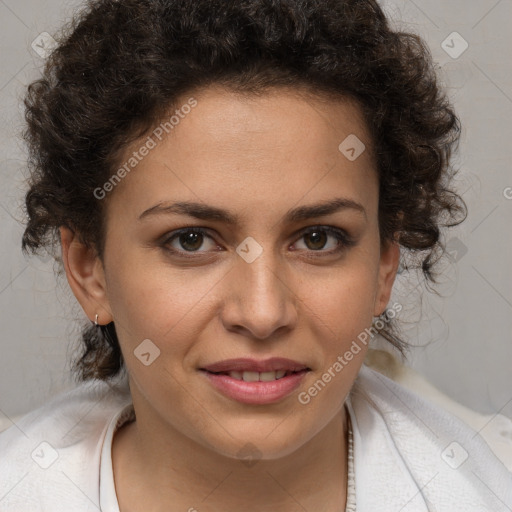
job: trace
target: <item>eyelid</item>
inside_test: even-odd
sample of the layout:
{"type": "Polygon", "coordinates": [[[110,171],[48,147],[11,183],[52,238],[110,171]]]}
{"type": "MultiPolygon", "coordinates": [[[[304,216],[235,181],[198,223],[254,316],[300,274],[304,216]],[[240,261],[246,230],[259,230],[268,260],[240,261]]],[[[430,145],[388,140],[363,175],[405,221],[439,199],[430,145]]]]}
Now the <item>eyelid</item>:
{"type": "MultiPolygon", "coordinates": [[[[208,251],[184,251],[171,249],[167,246],[182,234],[191,232],[200,234],[210,239],[216,243],[214,238],[211,234],[211,229],[193,226],[188,227],[182,228],[172,231],[170,234],[168,233],[162,237],[161,245],[167,250],[172,253],[189,255],[206,253],[208,251]]],[[[195,257],[193,256],[184,256],[187,257],[195,257]]]]}
{"type": "Polygon", "coordinates": [[[316,225],[308,226],[297,231],[294,236],[299,236],[297,235],[303,236],[312,232],[316,230],[324,231],[330,234],[338,234],[341,236],[343,236],[349,240],[351,238],[347,231],[341,228],[329,225],[318,224],[316,225]]]}
{"type": "MultiPolygon", "coordinates": [[[[297,231],[294,235],[295,243],[304,236],[316,230],[325,232],[329,235],[335,237],[340,243],[335,249],[325,250],[302,250],[309,252],[318,254],[318,256],[339,253],[357,243],[344,229],[328,225],[319,225],[308,226],[297,231]]],[[[217,243],[211,233],[211,229],[195,226],[191,226],[178,229],[163,237],[161,244],[168,252],[179,255],[185,258],[197,258],[197,255],[206,254],[210,251],[185,251],[168,248],[168,245],[182,234],[192,232],[201,234],[217,243]]]]}
{"type": "Polygon", "coordinates": [[[309,250],[312,254],[317,253],[320,255],[327,255],[341,252],[346,249],[353,246],[356,242],[354,238],[350,236],[348,232],[344,229],[328,225],[316,225],[312,226],[309,226],[300,230],[297,234],[299,241],[304,236],[315,231],[324,231],[329,235],[334,237],[341,243],[334,249],[313,251],[315,250],[309,250]]]}

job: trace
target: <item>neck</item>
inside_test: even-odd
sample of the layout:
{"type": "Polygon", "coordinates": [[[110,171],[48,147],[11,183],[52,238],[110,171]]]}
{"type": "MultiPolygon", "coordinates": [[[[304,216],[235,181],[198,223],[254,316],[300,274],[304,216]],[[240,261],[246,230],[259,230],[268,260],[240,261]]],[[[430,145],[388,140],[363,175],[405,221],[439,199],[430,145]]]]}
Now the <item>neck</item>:
{"type": "Polygon", "coordinates": [[[112,455],[117,494],[121,512],[128,510],[160,510],[163,504],[173,503],[173,509],[194,512],[213,510],[278,510],[285,512],[304,510],[324,510],[330,512],[345,511],[347,486],[347,412],[343,407],[325,427],[293,453],[277,459],[267,460],[242,461],[224,456],[196,442],[160,419],[150,414],[141,414],[134,396],[134,405],[137,415],[137,421],[125,425],[114,436],[112,455]]]}

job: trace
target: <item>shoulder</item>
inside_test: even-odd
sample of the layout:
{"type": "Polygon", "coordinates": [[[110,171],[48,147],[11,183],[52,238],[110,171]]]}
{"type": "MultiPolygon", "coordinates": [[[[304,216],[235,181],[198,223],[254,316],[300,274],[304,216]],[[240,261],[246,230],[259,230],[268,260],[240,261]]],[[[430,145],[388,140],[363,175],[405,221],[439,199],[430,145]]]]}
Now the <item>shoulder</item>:
{"type": "Polygon", "coordinates": [[[110,384],[97,380],[93,380],[81,384],[74,389],[56,396],[50,401],[27,414],[0,435],[0,509],[5,511],[26,509],[29,504],[34,504],[33,509],[44,510],[43,504],[55,507],[59,503],[68,506],[73,503],[77,506],[76,510],[89,510],[83,507],[85,496],[93,510],[94,495],[97,491],[102,443],[111,420],[132,401],[127,384],[120,381],[110,384]]]}
{"type": "MultiPolygon", "coordinates": [[[[405,506],[409,492],[409,499],[422,500],[425,506],[441,505],[441,509],[485,510],[492,503],[494,511],[505,509],[502,504],[512,507],[512,476],[501,462],[493,453],[480,435],[459,419],[433,403],[367,366],[363,365],[351,391],[349,403],[355,434],[354,442],[356,471],[359,457],[359,478],[374,488],[385,484],[394,489],[394,498],[399,509],[405,506]],[[363,464],[373,472],[364,469],[363,464]]],[[[418,505],[414,510],[429,510],[418,505]]]]}

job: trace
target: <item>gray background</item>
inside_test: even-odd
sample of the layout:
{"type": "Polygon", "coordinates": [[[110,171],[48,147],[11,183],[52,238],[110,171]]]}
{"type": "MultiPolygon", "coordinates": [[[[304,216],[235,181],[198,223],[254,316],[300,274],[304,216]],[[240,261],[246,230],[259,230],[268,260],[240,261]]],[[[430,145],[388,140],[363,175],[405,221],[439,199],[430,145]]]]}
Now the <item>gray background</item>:
{"type": "MultiPolygon", "coordinates": [[[[502,413],[512,418],[512,229],[511,117],[512,107],[512,62],[510,58],[512,9],[512,0],[414,0],[384,2],[384,6],[397,25],[421,35],[427,40],[463,124],[461,147],[456,163],[459,168],[458,187],[469,207],[469,215],[465,223],[447,235],[453,256],[445,262],[439,297],[420,291],[412,277],[398,276],[394,299],[404,304],[404,332],[416,346],[409,357],[410,364],[453,399],[482,413],[502,413]],[[470,45],[459,57],[453,59],[441,46],[446,39],[452,53],[462,50],[464,42],[451,34],[455,31],[470,45]]],[[[74,385],[69,373],[69,356],[76,348],[79,325],[74,319],[85,318],[62,277],[56,280],[51,263],[45,258],[24,259],[20,249],[22,226],[15,220],[23,218],[19,208],[23,199],[24,183],[24,149],[19,134],[23,127],[21,100],[25,85],[35,78],[44,61],[30,46],[43,31],[53,35],[81,2],[56,0],[0,0],[0,231],[2,235],[0,282],[0,418],[15,416],[26,412],[56,394],[74,385]]]]}

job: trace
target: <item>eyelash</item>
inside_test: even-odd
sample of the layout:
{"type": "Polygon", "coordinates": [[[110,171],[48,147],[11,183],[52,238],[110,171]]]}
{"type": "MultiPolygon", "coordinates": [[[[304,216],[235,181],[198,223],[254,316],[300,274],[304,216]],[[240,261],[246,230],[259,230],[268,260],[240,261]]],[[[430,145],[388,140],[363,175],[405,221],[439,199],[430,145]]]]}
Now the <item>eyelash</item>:
{"type": "MultiPolygon", "coordinates": [[[[323,226],[319,225],[309,227],[302,231],[298,239],[299,240],[305,236],[316,231],[324,232],[334,237],[339,242],[336,248],[327,251],[321,250],[309,250],[310,252],[319,253],[319,257],[327,256],[342,252],[355,245],[355,241],[343,230],[330,226],[323,226]]],[[[165,238],[162,244],[162,248],[166,251],[184,258],[197,259],[197,254],[201,254],[203,251],[180,251],[169,247],[169,244],[181,235],[188,233],[196,233],[207,237],[212,238],[204,228],[194,227],[183,228],[174,232],[169,236],[165,238]]]]}

